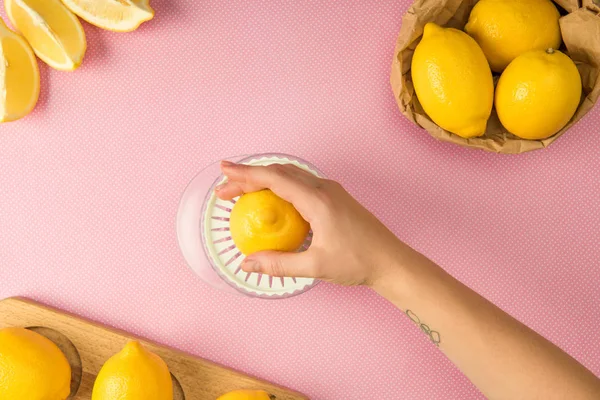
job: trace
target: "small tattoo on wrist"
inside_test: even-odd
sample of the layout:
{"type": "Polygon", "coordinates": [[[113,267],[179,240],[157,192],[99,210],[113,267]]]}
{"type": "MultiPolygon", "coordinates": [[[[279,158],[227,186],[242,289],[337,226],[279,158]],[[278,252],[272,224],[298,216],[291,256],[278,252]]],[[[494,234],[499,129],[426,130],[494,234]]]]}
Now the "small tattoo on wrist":
{"type": "Polygon", "coordinates": [[[419,318],[415,313],[410,310],[406,310],[405,313],[415,324],[419,326],[422,331],[426,334],[435,345],[439,347],[440,341],[441,343],[441,338],[439,332],[431,330],[429,326],[421,322],[419,318]]]}

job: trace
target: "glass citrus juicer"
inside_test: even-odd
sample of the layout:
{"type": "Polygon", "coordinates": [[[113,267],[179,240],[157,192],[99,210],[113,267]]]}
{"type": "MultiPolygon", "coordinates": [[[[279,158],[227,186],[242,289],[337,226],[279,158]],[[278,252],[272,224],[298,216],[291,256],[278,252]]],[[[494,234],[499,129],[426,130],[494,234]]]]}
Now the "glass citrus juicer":
{"type": "MultiPolygon", "coordinates": [[[[177,233],[180,249],[188,265],[204,282],[217,289],[234,294],[240,294],[252,297],[270,299],[281,299],[304,293],[318,283],[314,279],[304,278],[273,277],[257,273],[246,273],[240,268],[245,257],[235,244],[231,236],[229,222],[231,212],[238,198],[228,201],[220,200],[215,194],[215,187],[228,179],[220,171],[220,162],[208,166],[194,177],[185,190],[180,201],[177,217],[177,233]]],[[[228,161],[250,165],[292,164],[319,177],[323,176],[318,169],[305,160],[290,155],[270,153],[228,158],[228,161]]],[[[296,251],[305,251],[310,245],[313,233],[309,233],[301,247],[296,251]]]]}

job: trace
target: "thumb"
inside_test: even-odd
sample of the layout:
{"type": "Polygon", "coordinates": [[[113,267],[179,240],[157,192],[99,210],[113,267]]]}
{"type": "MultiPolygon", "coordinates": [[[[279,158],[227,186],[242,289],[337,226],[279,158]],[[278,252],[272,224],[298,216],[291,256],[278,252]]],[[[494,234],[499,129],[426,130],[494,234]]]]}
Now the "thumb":
{"type": "Polygon", "coordinates": [[[314,269],[315,262],[310,252],[306,251],[299,253],[290,253],[270,251],[266,251],[253,254],[247,257],[242,264],[242,269],[246,272],[255,272],[277,277],[301,277],[312,278],[316,277],[314,269]]]}

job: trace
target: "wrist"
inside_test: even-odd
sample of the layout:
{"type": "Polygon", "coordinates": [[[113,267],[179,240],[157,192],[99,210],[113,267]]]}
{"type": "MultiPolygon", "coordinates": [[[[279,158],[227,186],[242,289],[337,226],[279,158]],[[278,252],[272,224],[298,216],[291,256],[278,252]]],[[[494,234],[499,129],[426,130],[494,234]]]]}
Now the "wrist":
{"type": "Polygon", "coordinates": [[[427,287],[441,269],[434,263],[422,254],[400,241],[397,246],[394,247],[394,251],[389,253],[387,261],[383,264],[379,275],[370,286],[373,290],[399,307],[403,309],[406,304],[409,304],[415,293],[419,292],[419,288],[423,288],[427,287]]]}
{"type": "Polygon", "coordinates": [[[389,246],[387,251],[380,249],[378,258],[374,269],[375,273],[368,285],[370,287],[377,292],[385,291],[390,285],[401,289],[400,283],[406,281],[408,271],[410,264],[408,260],[410,257],[410,253],[415,251],[397,239],[389,246]]]}

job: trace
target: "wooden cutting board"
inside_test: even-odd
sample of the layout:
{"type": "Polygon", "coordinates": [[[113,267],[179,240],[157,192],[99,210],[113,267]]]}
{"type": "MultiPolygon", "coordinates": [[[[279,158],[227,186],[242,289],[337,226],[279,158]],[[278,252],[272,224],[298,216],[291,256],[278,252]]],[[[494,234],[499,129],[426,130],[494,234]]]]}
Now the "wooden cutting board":
{"type": "MultiPolygon", "coordinates": [[[[128,340],[134,339],[138,340],[151,351],[159,355],[168,365],[171,372],[179,383],[185,396],[185,400],[214,400],[223,394],[236,389],[262,389],[276,396],[276,400],[293,400],[308,399],[304,395],[234,371],[197,357],[135,337],[127,333],[100,325],[23,298],[11,298],[0,301],[0,328],[11,327],[45,327],[61,333],[69,339],[78,351],[81,362],[81,384],[73,400],[90,399],[95,377],[106,360],[121,350],[128,340]]],[[[175,398],[181,399],[176,390],[175,398]]]]}

